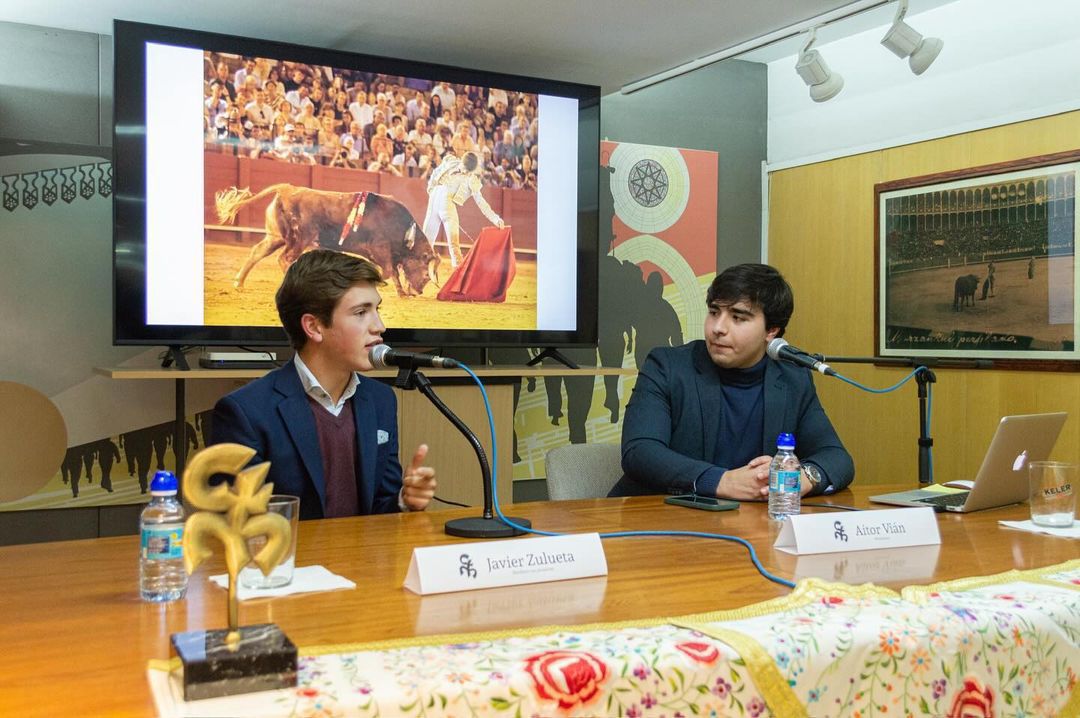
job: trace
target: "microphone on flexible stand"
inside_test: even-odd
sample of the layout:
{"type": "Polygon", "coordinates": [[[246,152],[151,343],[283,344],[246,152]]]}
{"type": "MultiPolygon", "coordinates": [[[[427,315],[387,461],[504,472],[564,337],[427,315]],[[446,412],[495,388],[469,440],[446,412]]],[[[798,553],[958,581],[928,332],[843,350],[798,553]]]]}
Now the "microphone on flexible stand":
{"type": "Polygon", "coordinates": [[[455,519],[446,522],[443,529],[448,535],[470,538],[500,538],[521,535],[531,526],[531,521],[518,517],[505,517],[506,521],[523,528],[517,528],[495,517],[493,510],[493,484],[490,467],[483,447],[476,435],[435,393],[429,380],[416,368],[422,366],[445,368],[462,367],[460,363],[452,359],[429,355],[397,351],[384,344],[379,344],[369,349],[369,359],[375,368],[399,367],[399,372],[394,383],[396,387],[403,389],[417,389],[460,431],[472,447],[479,461],[483,481],[484,503],[483,515],[479,517],[455,519]]]}
{"type": "Polygon", "coordinates": [[[768,343],[766,351],[767,355],[774,360],[785,361],[799,365],[828,376],[836,376],[836,372],[828,364],[803,351],[792,346],[784,339],[777,337],[768,343]]]}
{"type": "Polygon", "coordinates": [[[428,354],[406,352],[393,349],[385,344],[378,344],[369,351],[369,359],[375,368],[403,367],[408,368],[422,367],[443,368],[458,368],[459,364],[456,360],[428,354]]]}

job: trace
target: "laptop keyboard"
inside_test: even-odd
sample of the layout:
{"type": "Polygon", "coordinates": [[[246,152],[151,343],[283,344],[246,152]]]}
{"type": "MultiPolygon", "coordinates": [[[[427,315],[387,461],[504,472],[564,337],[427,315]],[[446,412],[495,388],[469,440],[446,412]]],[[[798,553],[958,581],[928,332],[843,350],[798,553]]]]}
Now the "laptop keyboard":
{"type": "Polygon", "coordinates": [[[966,501],[970,492],[964,492],[960,493],[953,493],[920,499],[916,501],[922,503],[941,508],[962,506],[966,501]]]}

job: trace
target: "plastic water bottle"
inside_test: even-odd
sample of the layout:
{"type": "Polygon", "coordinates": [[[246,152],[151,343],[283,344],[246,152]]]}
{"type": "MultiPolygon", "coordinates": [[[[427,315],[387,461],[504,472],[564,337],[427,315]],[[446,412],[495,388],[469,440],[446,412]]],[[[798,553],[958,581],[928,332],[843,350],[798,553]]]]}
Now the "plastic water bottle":
{"type": "Polygon", "coordinates": [[[177,498],[178,479],[171,471],[157,471],[151,483],[151,501],[140,514],[140,592],[142,600],[154,602],[172,601],[182,598],[186,591],[188,578],[183,561],[183,547],[182,543],[184,514],[182,505],[177,498]]]}
{"type": "Polygon", "coordinates": [[[796,438],[790,433],[781,433],[777,439],[778,450],[770,465],[769,478],[768,512],[771,519],[783,519],[787,516],[800,513],[801,503],[800,479],[801,475],[801,465],[794,452],[796,438]]]}

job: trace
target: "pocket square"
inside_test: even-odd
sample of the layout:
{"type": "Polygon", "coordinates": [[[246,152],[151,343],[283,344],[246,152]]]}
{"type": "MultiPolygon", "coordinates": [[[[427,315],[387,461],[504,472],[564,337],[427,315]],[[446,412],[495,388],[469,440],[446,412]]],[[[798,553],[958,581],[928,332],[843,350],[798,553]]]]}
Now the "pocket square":
{"type": "Polygon", "coordinates": [[[381,445],[387,443],[389,440],[389,435],[387,431],[378,428],[377,433],[377,444],[381,445]]]}

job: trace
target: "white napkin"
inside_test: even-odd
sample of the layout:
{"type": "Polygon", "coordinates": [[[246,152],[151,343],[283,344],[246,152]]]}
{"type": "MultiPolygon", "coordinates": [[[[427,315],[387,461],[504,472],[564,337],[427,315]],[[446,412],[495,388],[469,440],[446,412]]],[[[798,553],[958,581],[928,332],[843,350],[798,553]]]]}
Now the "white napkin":
{"type": "Polygon", "coordinates": [[[1031,520],[1019,521],[1010,521],[1000,520],[999,524],[1012,528],[1037,533],[1041,533],[1059,537],[1072,538],[1080,538],[1080,521],[1074,521],[1072,527],[1047,527],[1034,524],[1031,520]]]}
{"type": "MultiPolygon", "coordinates": [[[[238,587],[238,599],[243,600],[259,598],[284,596],[299,593],[325,591],[341,589],[355,589],[356,583],[337,575],[320,565],[302,567],[297,567],[294,572],[293,580],[287,586],[263,589],[246,587],[240,583],[238,587]]],[[[209,580],[221,587],[228,589],[228,578],[227,574],[209,576],[209,580]]]]}

